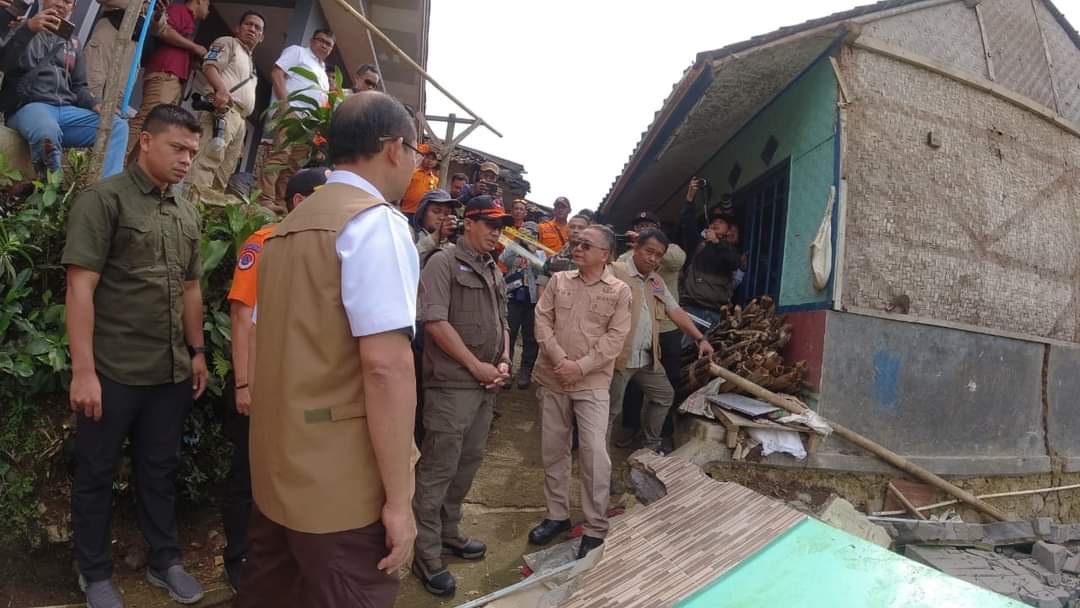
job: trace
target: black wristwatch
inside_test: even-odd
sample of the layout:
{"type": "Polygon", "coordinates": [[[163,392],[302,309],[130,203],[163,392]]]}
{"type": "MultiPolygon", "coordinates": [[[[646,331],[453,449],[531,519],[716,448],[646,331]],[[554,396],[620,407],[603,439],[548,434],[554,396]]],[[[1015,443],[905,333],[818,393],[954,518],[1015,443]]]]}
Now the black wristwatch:
{"type": "Polygon", "coordinates": [[[193,357],[197,354],[206,354],[207,350],[206,346],[194,346],[196,347],[188,346],[189,356],[193,357]]]}

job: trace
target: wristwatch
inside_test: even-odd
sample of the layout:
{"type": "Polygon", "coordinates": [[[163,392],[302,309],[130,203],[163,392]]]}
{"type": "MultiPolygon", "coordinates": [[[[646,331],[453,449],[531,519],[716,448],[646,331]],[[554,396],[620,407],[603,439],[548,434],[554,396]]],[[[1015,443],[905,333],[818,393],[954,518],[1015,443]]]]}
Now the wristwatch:
{"type": "Polygon", "coordinates": [[[193,357],[197,354],[206,354],[208,349],[204,346],[188,346],[189,355],[193,357]]]}

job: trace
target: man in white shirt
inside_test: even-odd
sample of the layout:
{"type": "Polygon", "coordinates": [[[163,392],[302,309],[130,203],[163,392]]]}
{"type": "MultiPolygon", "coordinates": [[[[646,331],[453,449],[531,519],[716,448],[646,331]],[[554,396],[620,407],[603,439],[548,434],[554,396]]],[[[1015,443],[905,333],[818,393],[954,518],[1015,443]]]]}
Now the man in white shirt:
{"type": "Polygon", "coordinates": [[[416,132],[411,116],[400,102],[380,92],[367,91],[351,96],[333,113],[328,134],[330,158],[336,168],[325,184],[284,219],[267,241],[259,263],[257,316],[248,378],[252,388],[250,447],[254,508],[249,529],[250,549],[240,585],[236,608],[393,606],[399,583],[396,573],[408,559],[417,531],[412,512],[413,466],[419,456],[413,441],[416,396],[411,339],[415,331],[419,261],[405,217],[387,202],[401,197],[420,158],[415,154],[416,132]]]}
{"type": "MultiPolygon", "coordinates": [[[[271,73],[273,103],[276,103],[275,120],[285,116],[290,107],[299,110],[310,109],[310,104],[300,100],[288,101],[289,96],[300,91],[306,96],[322,104],[326,102],[330,85],[325,62],[335,46],[335,37],[331,30],[323,28],[315,31],[308,47],[293,45],[286,48],[277,59],[271,73]],[[311,73],[318,80],[317,84],[306,77],[293,71],[294,68],[301,68],[311,73]]],[[[261,191],[259,203],[283,214],[285,190],[290,177],[308,162],[312,150],[309,144],[285,145],[284,129],[275,129],[274,143],[270,153],[265,159],[260,173],[259,186],[261,191]]]]}

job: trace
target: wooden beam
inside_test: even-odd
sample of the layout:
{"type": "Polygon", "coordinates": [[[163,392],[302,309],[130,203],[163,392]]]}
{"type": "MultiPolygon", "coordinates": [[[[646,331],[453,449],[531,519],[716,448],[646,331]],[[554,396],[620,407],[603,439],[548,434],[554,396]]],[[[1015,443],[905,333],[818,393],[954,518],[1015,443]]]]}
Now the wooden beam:
{"type": "Polygon", "coordinates": [[[1054,66],[1052,57],[1049,48],[1045,32],[1038,14],[1036,0],[1030,0],[1030,4],[1033,12],[1032,16],[1039,32],[1047,64],[1049,78],[1054,101],[1057,112],[1061,114],[1063,109],[1058,92],[1056,80],[1054,74],[1054,66]]]}
{"type": "MultiPolygon", "coordinates": [[[[92,183],[101,180],[105,154],[112,133],[113,117],[117,111],[131,65],[122,61],[117,60],[111,62],[103,93],[103,99],[99,100],[100,110],[96,139],[92,153],[87,177],[92,183]]],[[[112,57],[119,58],[127,56],[128,49],[133,44],[132,37],[142,5],[140,1],[131,1],[127,6],[115,39],[112,57]]]]}
{"type": "Polygon", "coordinates": [[[882,319],[930,326],[1029,342],[1045,344],[1073,349],[1077,348],[1078,344],[1062,340],[1029,334],[1007,331],[965,323],[942,320],[917,315],[889,313],[884,311],[861,307],[842,307],[843,312],[882,319]]]}

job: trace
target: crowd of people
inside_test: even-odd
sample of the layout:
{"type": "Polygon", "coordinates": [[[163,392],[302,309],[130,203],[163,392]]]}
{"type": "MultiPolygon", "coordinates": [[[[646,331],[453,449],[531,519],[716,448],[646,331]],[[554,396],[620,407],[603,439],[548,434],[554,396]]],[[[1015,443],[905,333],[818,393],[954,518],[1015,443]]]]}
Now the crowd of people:
{"type": "MultiPolygon", "coordinates": [[[[356,72],[354,93],[332,114],[324,167],[305,167],[314,153],[309,145],[275,141],[273,161],[284,169],[261,177],[263,204],[281,212],[282,221],[259,230],[240,249],[229,294],[233,377],[224,429],[236,447],[222,507],[226,573],[241,606],[391,606],[399,585],[397,572],[407,564],[429,592],[444,597],[457,589],[445,556],[482,560],[488,547],[461,529],[462,505],[482,461],[499,391],[536,386],[547,514],[527,536],[530,543],[544,546],[569,530],[572,453],[578,451],[585,522],[578,557],[603,544],[609,501],[615,485],[612,448],[636,445],[663,453],[682,353],[713,354],[704,333],[731,299],[746,267],[734,218],[714,208],[699,225],[701,180],[692,179],[673,242],[652,212],[641,212],[623,236],[559,196],[550,219],[540,222],[523,198],[504,202],[496,163],[481,163],[474,184],[463,173],[451,176],[448,191],[439,188],[438,155],[417,137],[415,116],[400,102],[378,91],[379,72],[365,65],[356,72]],[[627,395],[630,385],[642,394],[640,403],[627,395]]],[[[65,250],[67,323],[72,358],[71,407],[78,413],[72,517],[80,585],[91,608],[124,606],[112,578],[111,537],[112,487],[126,440],[131,441],[139,525],[150,548],[145,578],[182,604],[200,601],[204,588],[184,567],[174,512],[183,420],[208,383],[200,283],[199,218],[193,204],[173,196],[175,184],[223,190],[236,163],[257,84],[251,52],[262,41],[263,17],[245,12],[233,32],[204,49],[192,41],[195,22],[207,16],[207,0],[171,4],[152,30],[159,41],[144,64],[144,93],[129,147],[127,121],[116,116],[104,179],[80,194],[71,209],[65,250]],[[178,104],[193,62],[200,54],[203,87],[192,112],[178,104]]],[[[45,0],[42,10],[13,28],[0,53],[5,76],[0,96],[9,125],[23,133],[42,167],[59,169],[61,145],[90,145],[98,118],[100,92],[85,74],[103,74],[62,30],[73,1],[45,0]]],[[[319,28],[308,45],[285,48],[270,75],[280,117],[292,93],[310,85],[291,69],[300,65],[322,78],[335,34],[319,28]]],[[[116,36],[116,7],[107,4],[94,34],[116,36]]]]}

